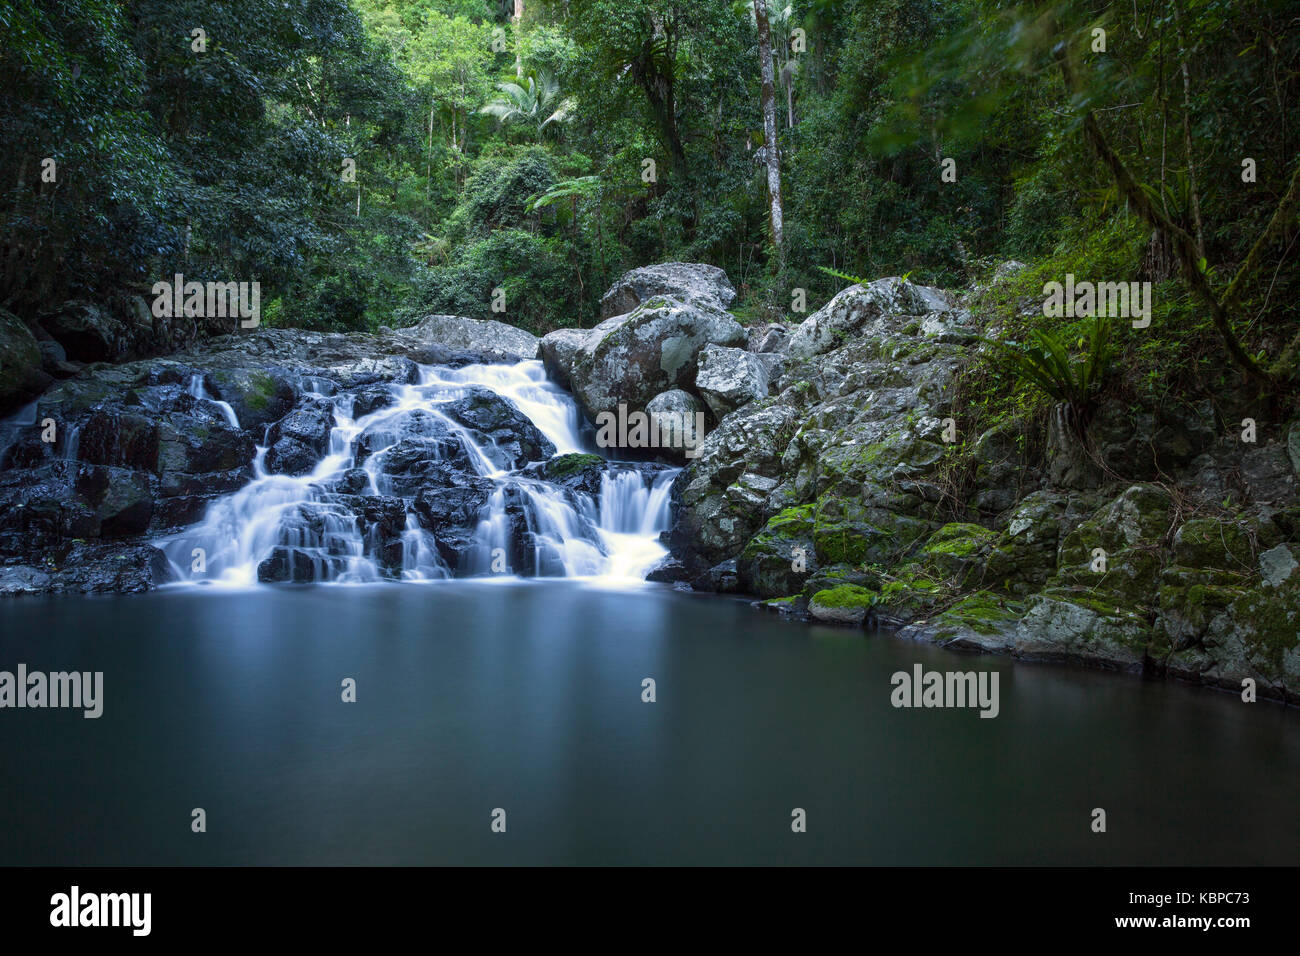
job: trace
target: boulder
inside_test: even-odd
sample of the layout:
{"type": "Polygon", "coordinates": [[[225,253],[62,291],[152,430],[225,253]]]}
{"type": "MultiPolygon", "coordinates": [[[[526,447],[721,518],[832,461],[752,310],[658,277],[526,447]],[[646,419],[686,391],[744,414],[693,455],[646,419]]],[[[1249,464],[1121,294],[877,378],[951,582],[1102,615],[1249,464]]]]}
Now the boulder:
{"type": "Polygon", "coordinates": [[[861,586],[846,584],[838,587],[818,592],[812,596],[809,602],[809,613],[817,621],[837,625],[859,627],[863,626],[872,607],[877,599],[876,593],[861,586]]]}
{"type": "Polygon", "coordinates": [[[668,436],[669,440],[662,442],[659,449],[666,457],[680,464],[694,458],[706,436],[707,431],[703,424],[707,419],[706,405],[701,399],[681,389],[671,389],[655,396],[645,405],[645,412],[651,417],[652,427],[658,429],[659,436],[668,436]],[[706,418],[702,419],[700,414],[705,412],[706,418]]]}
{"type": "Polygon", "coordinates": [[[287,375],[276,370],[250,367],[219,369],[205,375],[203,380],[206,391],[215,398],[230,404],[241,427],[252,432],[255,439],[260,441],[267,426],[281,419],[291,411],[297,399],[297,391],[287,375]]]}
{"type": "Polygon", "coordinates": [[[647,266],[629,271],[613,284],[602,298],[599,318],[603,319],[628,313],[657,296],[668,296],[689,304],[697,304],[716,310],[726,310],[735,298],[735,291],[723,270],[708,264],[674,262],[647,266]]]}
{"type": "Polygon", "coordinates": [[[25,323],[7,311],[0,310],[0,416],[4,416],[32,397],[40,389],[49,384],[50,376],[42,371],[43,359],[41,348],[25,323]]]}
{"type": "Polygon", "coordinates": [[[589,330],[568,328],[554,331],[542,337],[539,344],[539,352],[545,368],[550,378],[562,387],[571,388],[571,372],[577,357],[586,342],[589,330]]]}
{"type": "Polygon", "coordinates": [[[621,403],[631,410],[643,410],[652,397],[668,389],[693,387],[698,368],[697,355],[708,344],[743,346],[746,332],[726,311],[701,304],[688,304],[676,299],[656,297],[633,311],[604,321],[587,334],[569,373],[576,398],[592,419],[602,412],[616,412],[621,403]]]}
{"type": "Polygon", "coordinates": [[[764,326],[757,326],[749,329],[747,346],[750,352],[767,354],[780,352],[789,340],[790,332],[786,326],[779,324],[769,324],[764,326]]]}
{"type": "Polygon", "coordinates": [[[75,300],[63,304],[59,309],[41,317],[40,322],[49,335],[63,347],[68,357],[86,363],[117,360],[129,353],[134,345],[132,331],[126,324],[104,307],[90,302],[75,300]]]}
{"type": "Polygon", "coordinates": [[[767,396],[769,387],[768,369],[754,354],[744,350],[715,345],[707,345],[698,354],[698,369],[695,380],[696,389],[708,404],[716,417],[721,419],[737,408],[767,396]]]}
{"type": "Polygon", "coordinates": [[[919,315],[951,309],[951,302],[947,294],[940,290],[916,285],[904,279],[890,277],[844,289],[796,328],[785,347],[786,354],[795,359],[807,359],[831,350],[847,342],[852,337],[869,332],[868,326],[882,315],[919,315]]]}

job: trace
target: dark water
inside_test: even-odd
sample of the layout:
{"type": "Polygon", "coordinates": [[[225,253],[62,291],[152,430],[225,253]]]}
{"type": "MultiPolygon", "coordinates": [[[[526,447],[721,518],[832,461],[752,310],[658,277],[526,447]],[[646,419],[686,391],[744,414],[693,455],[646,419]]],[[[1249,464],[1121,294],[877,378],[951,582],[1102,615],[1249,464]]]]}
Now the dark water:
{"type": "Polygon", "coordinates": [[[0,601],[0,669],[104,671],[104,716],[94,721],[68,710],[0,710],[0,864],[632,864],[1211,864],[1300,862],[1300,714],[1183,686],[950,653],[886,636],[784,623],[733,601],[677,595],[667,591],[617,592],[551,582],[272,590],[235,594],[174,591],[135,597],[24,599],[0,601]],[[1001,715],[981,720],[975,710],[893,709],[889,675],[918,663],[937,670],[997,669],[1001,715]],[[207,810],[207,833],[190,832],[194,807],[207,810]],[[493,808],[506,809],[507,833],[490,832],[493,808]],[[1107,833],[1089,829],[1094,807],[1107,810],[1107,833]],[[357,703],[339,700],[346,676],[357,681],[357,703]],[[807,833],[791,833],[791,811],[807,812],[807,833]],[[657,702],[640,700],[645,676],[657,680],[657,702]]]}

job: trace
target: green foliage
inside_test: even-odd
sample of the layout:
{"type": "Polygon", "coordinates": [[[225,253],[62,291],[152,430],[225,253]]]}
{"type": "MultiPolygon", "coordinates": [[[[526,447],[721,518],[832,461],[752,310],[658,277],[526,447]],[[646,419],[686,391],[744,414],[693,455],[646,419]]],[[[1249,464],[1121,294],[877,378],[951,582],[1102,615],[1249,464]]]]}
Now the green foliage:
{"type": "Polygon", "coordinates": [[[843,280],[855,285],[867,284],[870,280],[839,271],[825,266],[817,266],[818,270],[834,278],[843,280]]]}
{"type": "Polygon", "coordinates": [[[993,347],[995,360],[1023,381],[1035,387],[1052,399],[1067,406],[1076,422],[1085,422],[1095,405],[1103,385],[1111,373],[1114,354],[1110,317],[1094,316],[1085,326],[1084,335],[1077,341],[1082,351],[1076,355],[1071,355],[1061,337],[1043,329],[1030,330],[1031,342],[1022,344],[985,338],[981,340],[993,347]]]}
{"type": "Polygon", "coordinates": [[[539,141],[550,127],[554,129],[571,118],[575,103],[574,99],[563,97],[558,83],[549,72],[528,73],[523,83],[509,82],[497,83],[497,89],[503,95],[480,108],[481,113],[492,116],[503,126],[522,126],[539,141]]]}
{"type": "MultiPolygon", "coordinates": [[[[829,297],[845,283],[899,274],[950,287],[983,277],[992,263],[1013,256],[1031,267],[986,295],[974,311],[1031,352],[974,377],[971,396],[994,416],[1030,413],[1046,393],[1083,403],[1096,384],[1077,344],[1089,330],[1047,323],[1024,303],[1066,272],[1097,280],[1141,279],[1151,230],[1131,217],[1111,176],[1082,142],[1078,110],[1089,106],[1150,199],[1182,229],[1195,230],[1194,201],[1202,213],[1203,273],[1220,292],[1270,218],[1295,163],[1293,104],[1300,100],[1300,35],[1289,7],[1262,0],[1196,0],[1176,8],[1149,3],[1122,11],[1079,0],[1035,4],[980,0],[801,0],[771,5],[787,255],[780,275],[769,245],[766,177],[754,151],[763,141],[753,4],[745,0],[528,0],[521,22],[498,0],[11,0],[0,14],[0,304],[29,318],[71,296],[108,299],[146,290],[157,276],[260,280],[267,324],[360,330],[433,309],[504,319],[537,330],[592,322],[603,289],[626,268],[664,260],[708,261],[724,268],[740,292],[735,311],[756,321],[786,317],[791,286],[829,297]],[[1066,92],[1054,51],[1065,50],[1080,64],[1077,96],[1066,92]],[[210,40],[205,54],[190,51],[189,30],[201,22],[210,40]],[[1109,30],[1107,54],[1090,53],[1091,29],[1109,30]],[[1257,160],[1258,183],[1240,182],[1240,158],[1257,160]],[[507,313],[488,312],[495,287],[508,289],[507,313]],[[43,159],[57,162],[57,181],[41,180],[43,159]],[[339,175],[345,157],[357,162],[355,183],[339,175]],[[781,40],[803,28],[806,52],[781,40]],[[653,182],[641,180],[646,158],[657,164],[653,182]]],[[[1156,270],[1153,323],[1141,336],[1112,331],[1116,383],[1159,395],[1212,386],[1224,374],[1216,332],[1176,268],[1156,270]]],[[[1300,283],[1289,225],[1243,290],[1236,320],[1251,352],[1276,357],[1300,327],[1300,283]]]]}
{"type": "Polygon", "coordinates": [[[449,261],[435,270],[424,280],[417,298],[420,313],[444,313],[505,321],[539,335],[558,327],[579,324],[581,299],[574,280],[574,273],[565,256],[567,243],[562,239],[549,239],[521,229],[498,229],[482,238],[463,243],[449,261]],[[492,312],[492,295],[495,288],[505,290],[505,313],[492,312]]]}

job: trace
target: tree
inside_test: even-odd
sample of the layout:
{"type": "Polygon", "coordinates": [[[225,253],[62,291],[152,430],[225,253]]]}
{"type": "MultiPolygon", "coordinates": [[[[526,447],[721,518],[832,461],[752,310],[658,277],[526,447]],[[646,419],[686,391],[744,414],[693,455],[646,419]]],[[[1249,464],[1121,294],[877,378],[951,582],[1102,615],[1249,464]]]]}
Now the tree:
{"type": "Polygon", "coordinates": [[[754,0],[754,9],[758,30],[758,46],[761,75],[761,102],[763,115],[767,178],[769,198],[771,235],[777,258],[778,272],[784,272],[784,220],[782,204],[773,65],[770,32],[766,0],[754,0]]]}
{"type": "Polygon", "coordinates": [[[497,88],[504,96],[483,106],[479,112],[495,117],[501,125],[524,125],[534,127],[537,139],[541,139],[546,129],[553,123],[563,123],[570,118],[575,102],[570,98],[562,98],[559,84],[552,75],[546,72],[527,75],[525,85],[511,82],[499,83],[497,88]]]}

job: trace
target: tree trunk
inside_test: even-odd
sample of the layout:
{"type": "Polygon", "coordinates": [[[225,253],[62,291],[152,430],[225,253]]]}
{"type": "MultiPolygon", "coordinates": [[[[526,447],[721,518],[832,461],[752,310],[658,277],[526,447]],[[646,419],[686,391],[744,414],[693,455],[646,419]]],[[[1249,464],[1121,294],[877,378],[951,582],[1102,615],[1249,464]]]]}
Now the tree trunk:
{"type": "Polygon", "coordinates": [[[754,6],[759,38],[759,54],[761,73],[761,99],[764,122],[764,129],[772,237],[778,261],[779,271],[783,272],[785,261],[783,235],[783,222],[774,81],[774,71],[766,0],[754,0],[754,6]]]}
{"type": "Polygon", "coordinates": [[[519,50],[519,40],[521,24],[524,9],[523,0],[514,0],[514,11],[513,18],[515,29],[515,47],[516,51],[515,70],[517,78],[522,78],[522,62],[519,50]]]}

